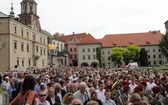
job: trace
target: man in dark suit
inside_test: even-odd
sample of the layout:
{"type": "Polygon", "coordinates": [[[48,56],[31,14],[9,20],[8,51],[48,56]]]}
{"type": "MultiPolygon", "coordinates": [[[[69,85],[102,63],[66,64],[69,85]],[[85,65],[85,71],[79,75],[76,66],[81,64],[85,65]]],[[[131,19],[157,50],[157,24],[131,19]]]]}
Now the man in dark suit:
{"type": "Polygon", "coordinates": [[[62,89],[61,90],[61,86],[60,83],[56,83],[55,86],[55,95],[59,97],[61,102],[62,102],[62,100],[64,96],[66,93],[66,91],[62,89]]]}
{"type": "Polygon", "coordinates": [[[53,87],[49,87],[48,91],[48,95],[46,99],[50,104],[51,105],[61,105],[61,102],[59,97],[54,94],[55,92],[54,88],[53,87]]]}

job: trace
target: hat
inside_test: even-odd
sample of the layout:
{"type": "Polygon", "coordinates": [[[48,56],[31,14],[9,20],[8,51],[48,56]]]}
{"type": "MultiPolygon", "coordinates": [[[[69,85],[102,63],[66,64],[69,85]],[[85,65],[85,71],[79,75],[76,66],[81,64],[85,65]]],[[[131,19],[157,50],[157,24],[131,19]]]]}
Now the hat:
{"type": "Polygon", "coordinates": [[[123,88],[123,91],[126,92],[130,90],[130,89],[129,85],[125,85],[123,88]]]}
{"type": "Polygon", "coordinates": [[[131,84],[127,81],[125,80],[122,82],[122,86],[128,85],[131,84]]]}
{"type": "Polygon", "coordinates": [[[159,93],[160,91],[160,87],[158,86],[154,86],[152,89],[153,93],[159,93]]]}
{"type": "Polygon", "coordinates": [[[146,87],[147,85],[148,84],[144,81],[140,82],[140,85],[142,85],[146,87]]]}
{"type": "Polygon", "coordinates": [[[166,76],[163,76],[161,79],[162,81],[165,80],[166,80],[166,76]]]}
{"type": "Polygon", "coordinates": [[[95,94],[97,94],[97,92],[93,91],[92,93],[91,91],[91,96],[95,94]]]}
{"type": "Polygon", "coordinates": [[[143,90],[143,86],[142,85],[138,85],[134,88],[134,92],[144,91],[143,90]]]}
{"type": "Polygon", "coordinates": [[[9,79],[9,76],[4,77],[7,79],[9,79]]]}

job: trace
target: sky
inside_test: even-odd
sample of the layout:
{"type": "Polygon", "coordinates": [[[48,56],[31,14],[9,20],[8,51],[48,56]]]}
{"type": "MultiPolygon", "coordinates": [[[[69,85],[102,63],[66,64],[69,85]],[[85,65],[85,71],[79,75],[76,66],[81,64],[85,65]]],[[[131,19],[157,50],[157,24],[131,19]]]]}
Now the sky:
{"type": "MultiPolygon", "coordinates": [[[[145,32],[157,30],[164,34],[166,32],[164,24],[168,19],[168,0],[35,0],[37,3],[37,14],[40,18],[41,28],[53,34],[57,32],[67,35],[74,33],[90,33],[93,37],[98,38],[103,38],[107,34],[133,33],[145,32]]],[[[9,15],[11,4],[11,0],[0,0],[0,11],[8,15],[9,15]]],[[[21,13],[20,4],[22,0],[12,0],[15,14],[15,18],[21,13]]]]}

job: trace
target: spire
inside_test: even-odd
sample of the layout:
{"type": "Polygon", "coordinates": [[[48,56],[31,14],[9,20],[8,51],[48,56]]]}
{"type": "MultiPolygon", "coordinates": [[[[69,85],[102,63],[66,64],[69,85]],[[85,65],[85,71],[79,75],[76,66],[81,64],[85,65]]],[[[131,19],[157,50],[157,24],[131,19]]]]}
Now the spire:
{"type": "Polygon", "coordinates": [[[11,1],[11,7],[10,16],[13,17],[14,17],[14,13],[15,14],[13,10],[14,8],[13,9],[13,4],[12,0],[11,1]]]}

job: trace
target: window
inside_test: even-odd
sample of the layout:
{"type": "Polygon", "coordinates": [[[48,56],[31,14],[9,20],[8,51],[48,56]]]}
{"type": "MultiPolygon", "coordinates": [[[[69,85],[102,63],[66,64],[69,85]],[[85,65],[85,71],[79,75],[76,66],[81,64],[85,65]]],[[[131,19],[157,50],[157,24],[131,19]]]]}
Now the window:
{"type": "Polygon", "coordinates": [[[108,56],[108,60],[111,60],[110,56],[109,58],[108,56]]]}
{"type": "Polygon", "coordinates": [[[91,55],[88,55],[88,59],[91,59],[90,56],[91,55]]]}
{"type": "Polygon", "coordinates": [[[40,54],[42,55],[42,47],[40,50],[40,54]]]}
{"type": "Polygon", "coordinates": [[[158,52],[161,52],[161,49],[158,49],[158,52]]]}
{"type": "Polygon", "coordinates": [[[32,11],[32,6],[30,6],[30,11],[32,11]]]}
{"type": "Polygon", "coordinates": [[[17,42],[14,42],[14,49],[17,49],[17,42]]]}
{"type": "Polygon", "coordinates": [[[17,59],[17,66],[19,66],[19,59],[17,59]]]}
{"type": "Polygon", "coordinates": [[[25,12],[27,10],[27,6],[25,6],[24,10],[25,8],[25,12]]]}
{"type": "Polygon", "coordinates": [[[33,40],[36,40],[36,35],[33,34],[33,40]]]}
{"type": "Polygon", "coordinates": [[[72,48],[70,48],[71,53],[72,52],[72,48]]]}
{"type": "Polygon", "coordinates": [[[156,65],[156,61],[153,61],[154,65],[156,65]]]}
{"type": "Polygon", "coordinates": [[[28,65],[31,66],[31,60],[29,58],[28,63],[28,65]]]}
{"type": "Polygon", "coordinates": [[[24,60],[22,60],[22,67],[24,67],[24,60]]]}
{"type": "Polygon", "coordinates": [[[74,51],[76,51],[76,48],[74,48],[74,51]]]}
{"type": "Polygon", "coordinates": [[[88,52],[90,52],[90,48],[88,48],[88,52]]]}
{"type": "Polygon", "coordinates": [[[29,52],[29,44],[27,44],[27,52],[29,52]]]}
{"type": "Polygon", "coordinates": [[[29,32],[27,32],[27,38],[29,38],[29,32]]]}
{"type": "Polygon", "coordinates": [[[102,55],[104,55],[104,51],[102,51],[102,55]]]}
{"type": "Polygon", "coordinates": [[[15,35],[17,32],[17,27],[15,25],[14,30],[15,35]]]}
{"type": "Polygon", "coordinates": [[[154,58],[156,58],[154,54],[153,57],[154,58]]]}
{"type": "Polygon", "coordinates": [[[85,60],[85,55],[83,55],[83,60],[85,60]]]}
{"type": "Polygon", "coordinates": [[[161,55],[159,55],[159,58],[161,58],[161,55]]]}
{"type": "Polygon", "coordinates": [[[45,44],[45,37],[43,40],[44,44],[45,44]]]}
{"type": "Polygon", "coordinates": [[[45,54],[45,48],[44,50],[44,56],[45,54]]]}
{"type": "Polygon", "coordinates": [[[105,57],[102,57],[102,61],[105,61],[105,57]]]}
{"type": "Polygon", "coordinates": [[[39,52],[39,46],[36,46],[36,52],[39,52]]]}
{"type": "Polygon", "coordinates": [[[110,54],[110,51],[108,51],[108,54],[110,54]]]}
{"type": "Polygon", "coordinates": [[[150,55],[148,55],[148,59],[150,59],[150,55]]]}
{"type": "Polygon", "coordinates": [[[153,49],[153,52],[155,52],[155,49],[153,49]]]}
{"type": "Polygon", "coordinates": [[[95,52],[95,48],[93,48],[93,52],[95,52]]]}
{"type": "Polygon", "coordinates": [[[150,51],[150,49],[147,49],[148,54],[150,51]]]}
{"type": "Polygon", "coordinates": [[[97,56],[93,55],[93,59],[96,59],[96,57],[97,56]]]}
{"type": "Polygon", "coordinates": [[[23,28],[21,31],[21,36],[23,36],[23,28]]]}
{"type": "Polygon", "coordinates": [[[24,51],[24,45],[25,44],[21,43],[21,51],[24,51]]]}
{"type": "Polygon", "coordinates": [[[159,64],[162,64],[162,61],[159,61],[159,64]]]}
{"type": "Polygon", "coordinates": [[[74,58],[73,57],[73,55],[70,55],[70,59],[74,58]]]}
{"type": "Polygon", "coordinates": [[[61,52],[63,50],[62,45],[61,43],[61,52]]]}
{"type": "Polygon", "coordinates": [[[40,37],[40,43],[42,43],[42,37],[40,37]]]}
{"type": "Polygon", "coordinates": [[[77,54],[74,54],[74,58],[76,59],[77,58],[77,54]]]}
{"type": "Polygon", "coordinates": [[[82,49],[84,54],[85,50],[85,49],[82,49]]]}

